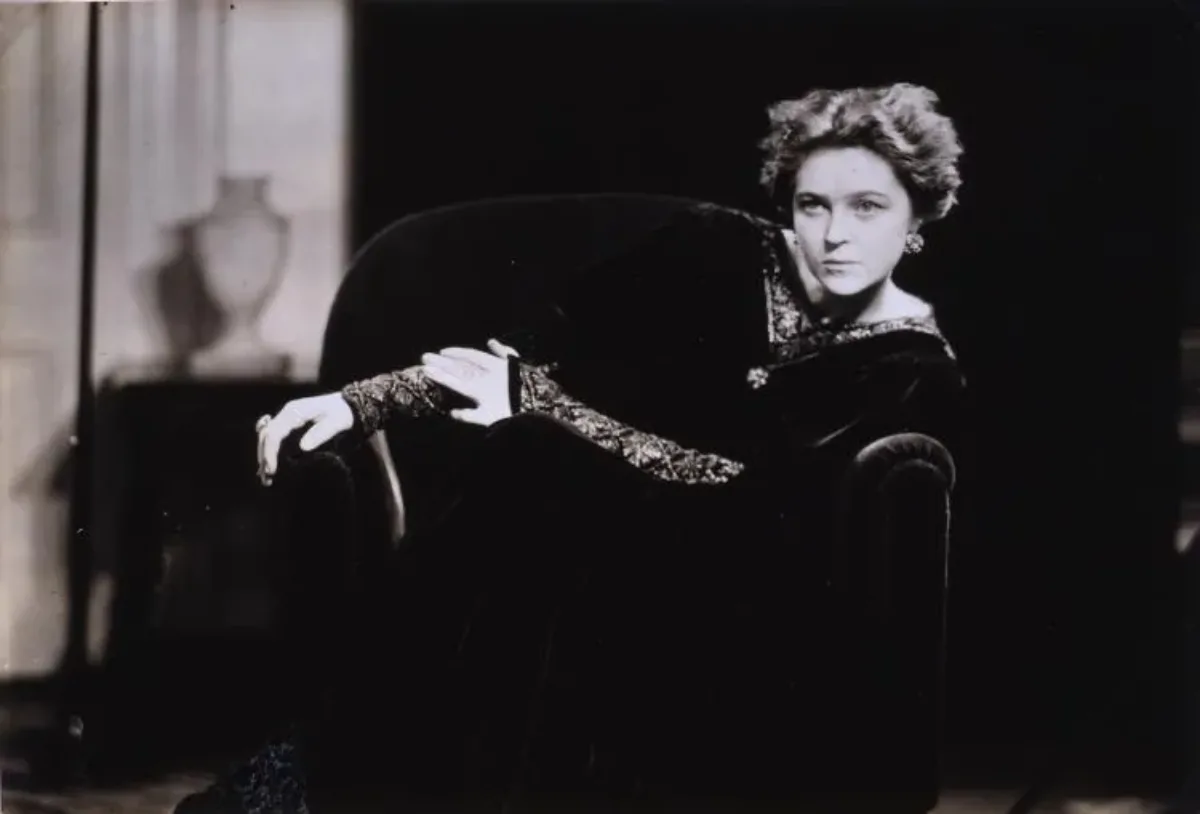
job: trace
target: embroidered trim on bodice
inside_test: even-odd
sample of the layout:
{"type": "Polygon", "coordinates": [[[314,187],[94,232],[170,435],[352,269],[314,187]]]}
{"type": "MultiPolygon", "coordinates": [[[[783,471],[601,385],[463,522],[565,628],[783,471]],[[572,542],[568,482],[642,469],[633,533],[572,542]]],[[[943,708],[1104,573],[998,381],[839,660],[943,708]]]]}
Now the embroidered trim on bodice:
{"type": "Polygon", "coordinates": [[[808,328],[808,322],[798,305],[787,281],[778,252],[772,244],[773,234],[763,229],[763,280],[766,294],[768,339],[771,353],[775,362],[784,362],[798,354],[802,328],[808,328]]]}

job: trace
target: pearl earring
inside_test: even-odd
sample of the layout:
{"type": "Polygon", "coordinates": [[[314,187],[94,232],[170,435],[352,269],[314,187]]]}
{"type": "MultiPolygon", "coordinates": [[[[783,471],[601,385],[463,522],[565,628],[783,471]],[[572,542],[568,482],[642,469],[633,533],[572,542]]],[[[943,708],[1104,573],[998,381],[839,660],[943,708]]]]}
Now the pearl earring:
{"type": "Polygon", "coordinates": [[[917,254],[924,248],[924,238],[918,233],[912,232],[906,235],[904,249],[905,253],[910,254],[917,254]]]}

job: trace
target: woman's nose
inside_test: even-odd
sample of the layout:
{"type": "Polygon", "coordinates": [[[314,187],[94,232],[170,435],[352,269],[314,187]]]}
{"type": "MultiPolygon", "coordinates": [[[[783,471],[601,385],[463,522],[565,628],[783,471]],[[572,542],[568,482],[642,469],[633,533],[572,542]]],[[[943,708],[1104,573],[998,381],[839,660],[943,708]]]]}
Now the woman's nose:
{"type": "Polygon", "coordinates": [[[847,241],[849,228],[846,216],[835,211],[829,219],[824,240],[825,240],[827,250],[831,249],[847,241]]]}

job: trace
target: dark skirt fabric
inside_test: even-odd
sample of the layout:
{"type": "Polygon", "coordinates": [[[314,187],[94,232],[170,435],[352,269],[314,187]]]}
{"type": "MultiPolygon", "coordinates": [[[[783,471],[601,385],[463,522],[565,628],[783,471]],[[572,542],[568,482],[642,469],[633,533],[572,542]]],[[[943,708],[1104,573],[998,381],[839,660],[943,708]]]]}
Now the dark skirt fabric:
{"type": "Polygon", "coordinates": [[[815,653],[802,642],[796,621],[820,612],[810,600],[820,592],[819,558],[771,523],[771,514],[735,488],[687,486],[654,480],[551,418],[524,414],[484,430],[449,483],[452,497],[381,566],[351,557],[343,542],[356,534],[350,473],[335,455],[314,455],[278,479],[283,544],[290,547],[295,671],[303,702],[294,733],[271,744],[184,811],[337,811],[350,794],[385,800],[474,796],[482,799],[601,796],[624,799],[692,785],[698,795],[749,782],[793,754],[778,738],[794,735],[790,705],[815,653]]]}

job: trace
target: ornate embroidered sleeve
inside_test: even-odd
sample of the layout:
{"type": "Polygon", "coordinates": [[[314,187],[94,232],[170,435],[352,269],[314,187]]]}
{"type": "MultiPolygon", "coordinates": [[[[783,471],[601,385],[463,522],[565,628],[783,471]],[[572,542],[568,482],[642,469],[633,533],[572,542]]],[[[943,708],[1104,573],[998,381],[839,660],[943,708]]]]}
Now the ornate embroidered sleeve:
{"type": "Polygon", "coordinates": [[[351,383],[340,391],[354,413],[356,426],[363,434],[368,435],[380,429],[392,418],[399,415],[414,417],[444,414],[446,407],[446,397],[443,389],[425,376],[418,366],[383,374],[365,380],[351,383]]]}
{"type": "Polygon", "coordinates": [[[551,365],[517,365],[519,380],[519,392],[514,400],[515,411],[545,413],[566,423],[603,448],[622,457],[628,462],[660,480],[697,484],[718,484],[727,482],[744,471],[743,464],[716,454],[691,449],[657,435],[639,430],[589,407],[566,393],[550,375],[551,365]]]}

